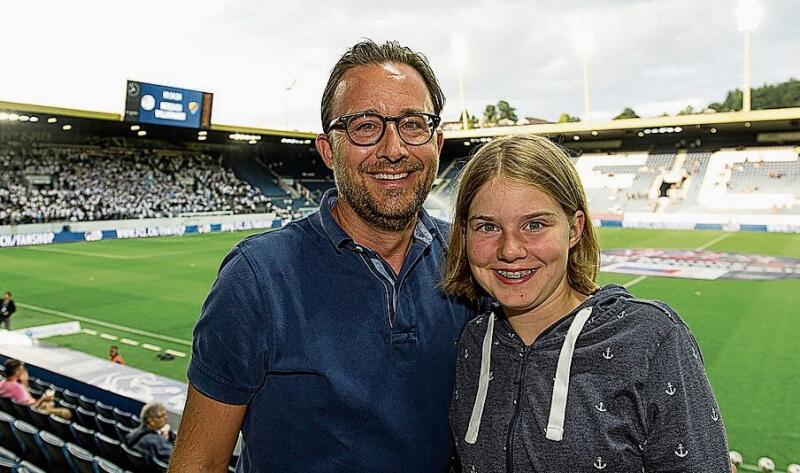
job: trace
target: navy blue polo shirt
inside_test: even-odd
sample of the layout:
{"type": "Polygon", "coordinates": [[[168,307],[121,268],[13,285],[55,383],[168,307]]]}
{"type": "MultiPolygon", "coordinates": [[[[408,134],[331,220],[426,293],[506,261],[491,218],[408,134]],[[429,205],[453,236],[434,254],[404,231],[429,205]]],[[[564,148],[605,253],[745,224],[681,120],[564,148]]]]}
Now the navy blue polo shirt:
{"type": "Polygon", "coordinates": [[[444,295],[437,288],[445,251],[445,224],[421,212],[408,253],[398,276],[375,252],[354,242],[337,224],[330,213],[338,195],[334,190],[326,192],[319,211],[278,230],[244,239],[226,256],[194,331],[193,357],[187,374],[192,385],[205,395],[227,404],[250,404],[242,427],[243,449],[237,472],[441,472],[447,469],[451,447],[448,406],[453,387],[457,340],[471,312],[465,301],[444,295]]]}

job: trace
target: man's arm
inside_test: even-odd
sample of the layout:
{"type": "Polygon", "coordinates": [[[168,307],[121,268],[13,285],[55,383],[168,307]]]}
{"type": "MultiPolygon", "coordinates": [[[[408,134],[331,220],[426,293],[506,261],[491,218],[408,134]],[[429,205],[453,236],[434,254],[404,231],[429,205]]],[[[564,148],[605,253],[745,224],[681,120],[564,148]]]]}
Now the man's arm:
{"type": "Polygon", "coordinates": [[[186,403],[168,473],[222,473],[226,472],[248,405],[232,405],[219,402],[202,394],[190,384],[186,403]]]}

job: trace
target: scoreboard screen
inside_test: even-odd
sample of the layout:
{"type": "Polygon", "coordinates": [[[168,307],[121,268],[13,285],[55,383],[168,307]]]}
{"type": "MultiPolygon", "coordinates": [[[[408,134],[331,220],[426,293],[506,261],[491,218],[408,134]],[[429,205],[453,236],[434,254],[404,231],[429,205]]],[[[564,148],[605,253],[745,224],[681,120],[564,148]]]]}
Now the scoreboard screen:
{"type": "Polygon", "coordinates": [[[211,113],[213,98],[211,93],[128,80],[126,90],[125,121],[138,123],[209,129],[211,124],[211,113]]]}

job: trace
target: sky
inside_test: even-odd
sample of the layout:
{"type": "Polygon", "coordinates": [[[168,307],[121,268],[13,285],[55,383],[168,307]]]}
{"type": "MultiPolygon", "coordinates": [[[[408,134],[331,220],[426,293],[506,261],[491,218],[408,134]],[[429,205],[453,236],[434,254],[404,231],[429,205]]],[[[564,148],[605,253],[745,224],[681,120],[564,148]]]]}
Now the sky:
{"type": "MultiPolygon", "coordinates": [[[[442,115],[445,120],[456,120],[461,109],[458,60],[454,58],[454,37],[462,37],[466,48],[463,71],[465,107],[479,117],[487,104],[506,99],[520,115],[554,120],[563,112],[584,116],[582,60],[574,44],[580,32],[593,38],[594,48],[588,59],[592,120],[607,120],[629,106],[642,116],[654,116],[724,100],[727,91],[742,86],[743,34],[738,31],[735,15],[736,0],[526,0],[460,1],[250,0],[70,0],[0,1],[0,100],[123,113],[125,80],[131,79],[214,93],[213,123],[319,132],[319,102],[331,68],[348,47],[364,37],[378,41],[395,40],[427,55],[448,99],[442,115]]],[[[752,85],[800,79],[800,11],[797,0],[758,0],[764,13],[751,37],[752,85]]]]}

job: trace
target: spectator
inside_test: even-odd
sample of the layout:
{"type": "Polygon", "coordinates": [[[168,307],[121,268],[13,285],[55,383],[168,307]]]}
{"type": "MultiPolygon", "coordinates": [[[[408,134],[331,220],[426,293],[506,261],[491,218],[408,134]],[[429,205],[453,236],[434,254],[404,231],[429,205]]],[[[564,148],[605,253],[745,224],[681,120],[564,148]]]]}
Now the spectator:
{"type": "Polygon", "coordinates": [[[6,330],[10,330],[10,321],[11,317],[14,313],[16,311],[16,307],[10,292],[4,292],[3,299],[0,303],[0,323],[6,330]]]}
{"type": "Polygon", "coordinates": [[[167,413],[166,408],[163,404],[156,402],[147,403],[142,409],[141,414],[141,425],[126,436],[125,441],[126,445],[148,457],[157,459],[163,462],[168,463],[172,452],[173,446],[169,439],[170,437],[170,426],[166,422],[167,413]]]}
{"type": "Polygon", "coordinates": [[[33,398],[29,391],[29,374],[23,362],[15,359],[8,359],[4,365],[7,379],[0,381],[0,397],[9,398],[20,404],[31,406],[49,413],[51,413],[68,420],[72,417],[72,412],[68,409],[60,407],[56,407],[54,400],[54,392],[51,390],[46,391],[38,400],[33,398]]]}
{"type": "Polygon", "coordinates": [[[119,352],[117,345],[111,345],[109,352],[109,357],[111,362],[122,365],[126,364],[124,359],[119,352]]]}

